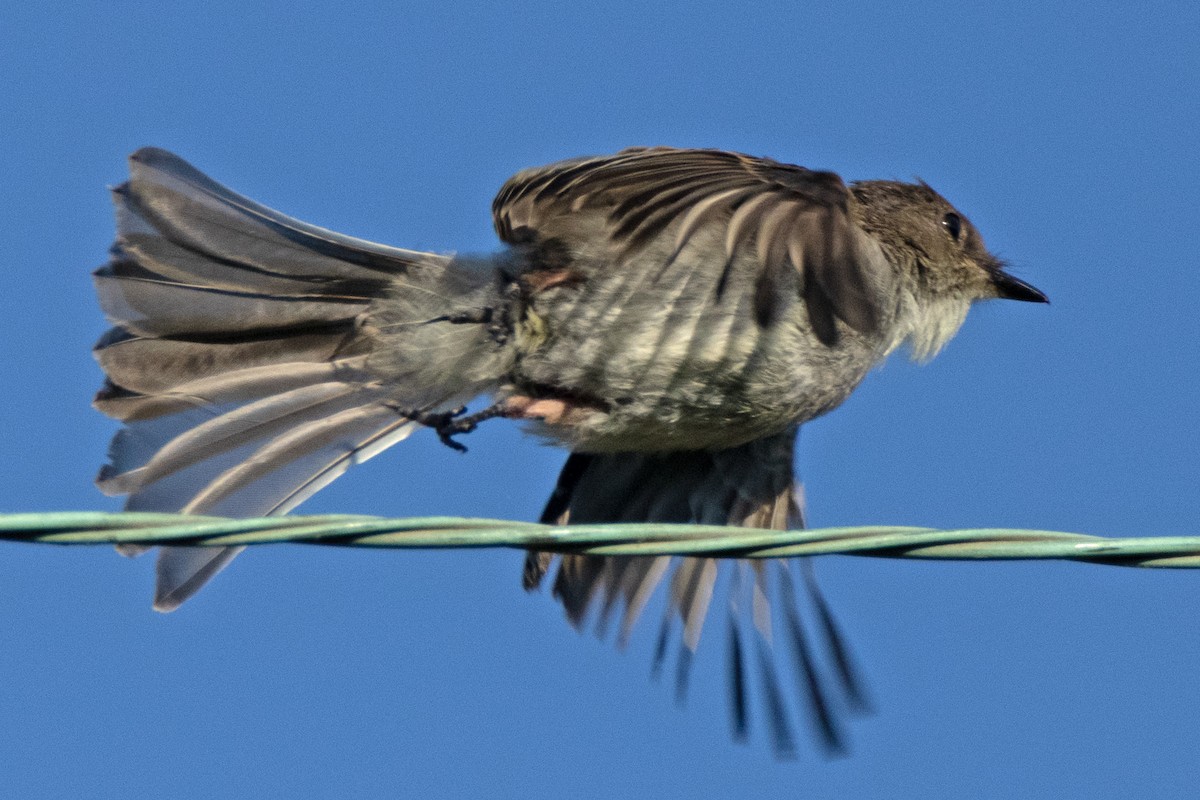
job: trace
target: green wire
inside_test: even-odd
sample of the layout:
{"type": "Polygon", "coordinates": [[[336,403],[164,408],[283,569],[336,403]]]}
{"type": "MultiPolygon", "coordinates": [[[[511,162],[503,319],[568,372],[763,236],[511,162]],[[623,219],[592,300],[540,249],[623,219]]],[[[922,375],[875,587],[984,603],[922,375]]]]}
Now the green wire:
{"type": "Polygon", "coordinates": [[[178,544],[216,546],[291,543],[399,548],[502,547],[600,555],[699,555],[765,558],[837,554],[897,558],[968,560],[1064,559],[1126,566],[1200,568],[1200,537],[1163,537],[1111,538],[1063,532],[993,528],[952,530],[891,526],[842,527],[783,532],[718,526],[638,523],[555,526],[502,520],[447,517],[392,518],[352,515],[293,516],[241,519],[142,512],[49,512],[0,515],[0,540],[54,544],[178,544]]]}

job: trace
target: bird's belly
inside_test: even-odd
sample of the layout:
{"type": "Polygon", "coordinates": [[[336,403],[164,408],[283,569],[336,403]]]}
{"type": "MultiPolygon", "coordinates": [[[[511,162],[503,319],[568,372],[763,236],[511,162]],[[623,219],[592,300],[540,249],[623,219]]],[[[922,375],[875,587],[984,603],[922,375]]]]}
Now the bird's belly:
{"type": "Polygon", "coordinates": [[[505,391],[516,414],[534,422],[534,432],[576,450],[588,452],[644,452],[727,448],[780,432],[838,406],[861,379],[870,362],[850,352],[863,344],[848,336],[839,347],[825,347],[812,334],[799,301],[769,325],[760,324],[746,295],[720,298],[689,293],[687,288],[626,293],[622,296],[590,296],[585,292],[551,292],[528,309],[511,384],[505,391]]]}

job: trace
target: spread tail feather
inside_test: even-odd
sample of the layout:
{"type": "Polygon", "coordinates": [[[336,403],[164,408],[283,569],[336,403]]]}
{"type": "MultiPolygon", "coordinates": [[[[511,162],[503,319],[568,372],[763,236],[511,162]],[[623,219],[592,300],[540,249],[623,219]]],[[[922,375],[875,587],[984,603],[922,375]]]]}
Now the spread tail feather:
{"type": "MultiPolygon", "coordinates": [[[[793,475],[793,451],[796,432],[792,431],[728,450],[646,454],[571,454],[541,518],[547,523],[639,522],[686,522],[786,530],[804,527],[793,475]]],[[[803,576],[820,623],[816,627],[832,663],[833,682],[817,667],[818,657],[797,610],[790,563],[784,560],[731,562],[729,589],[731,688],[735,736],[742,737],[748,726],[748,659],[758,660],[757,675],[766,709],[766,720],[778,756],[791,756],[795,750],[787,698],[791,682],[780,679],[781,661],[793,658],[799,696],[812,713],[816,731],[829,752],[843,751],[844,742],[835,718],[837,694],[850,709],[860,709],[863,695],[847,649],[808,571],[803,576]],[[781,652],[777,640],[781,633],[788,643],[781,652]]],[[[623,646],[653,591],[666,580],[668,586],[667,609],[661,625],[655,658],[655,672],[666,658],[675,619],[681,624],[676,671],[676,695],[685,696],[689,672],[718,582],[718,561],[708,558],[562,556],[552,589],[572,624],[581,629],[593,615],[600,634],[622,607],[617,642],[623,646]]],[[[544,553],[529,553],[523,578],[527,588],[534,588],[551,566],[554,557],[544,553]]]]}
{"type": "MultiPolygon", "coordinates": [[[[118,228],[109,263],[94,274],[101,305],[114,327],[98,341],[95,353],[108,378],[95,400],[96,408],[126,424],[114,438],[97,484],[108,494],[128,494],[126,509],[246,516],[284,514],[346,471],[409,435],[418,425],[397,409],[434,411],[467,402],[499,374],[494,344],[478,326],[426,324],[456,310],[456,301],[483,303],[496,292],[490,273],[457,265],[450,257],[382,246],[302,223],[235,194],[165,151],[146,148],[130,157],[130,180],[113,190],[118,228]],[[425,366],[431,352],[458,363],[458,370],[435,379],[425,366]]],[[[241,548],[163,547],[159,554],[155,608],[166,611],[178,606],[231,561],[241,548]]]]}

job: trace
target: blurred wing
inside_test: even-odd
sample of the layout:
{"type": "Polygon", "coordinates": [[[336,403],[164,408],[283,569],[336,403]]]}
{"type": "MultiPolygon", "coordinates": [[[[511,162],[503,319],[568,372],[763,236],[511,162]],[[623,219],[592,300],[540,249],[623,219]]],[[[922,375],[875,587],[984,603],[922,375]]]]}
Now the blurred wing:
{"type": "MultiPolygon", "coordinates": [[[[794,430],[728,450],[648,454],[571,454],[541,520],[548,523],[635,522],[675,522],[726,525],[782,530],[804,527],[793,477],[794,430]]],[[[736,736],[744,735],[748,717],[746,627],[752,628],[766,718],[778,754],[791,754],[795,745],[784,680],[792,670],[782,669],[774,629],[780,627],[799,681],[797,689],[812,713],[823,742],[831,751],[843,748],[830,690],[816,668],[817,657],[797,611],[789,562],[781,560],[733,561],[727,610],[730,630],[731,682],[736,736]]],[[[669,607],[660,627],[655,668],[664,662],[673,628],[681,628],[676,671],[677,693],[685,694],[692,657],[698,647],[718,579],[718,560],[707,558],[563,556],[552,588],[572,624],[581,628],[593,612],[601,634],[615,618],[619,619],[618,644],[624,644],[655,589],[666,582],[669,607]]],[[[834,663],[839,691],[852,701],[860,695],[847,650],[814,584],[808,582],[825,648],[834,663]]],[[[532,589],[553,562],[546,554],[531,553],[526,561],[525,585],[532,589]]]]}
{"type": "Polygon", "coordinates": [[[503,186],[493,203],[493,222],[502,241],[514,245],[558,239],[569,247],[586,246],[599,225],[619,262],[664,239],[669,243],[661,269],[665,270],[689,245],[714,249],[704,256],[730,263],[738,253],[752,253],[759,265],[757,292],[760,321],[770,313],[770,299],[780,285],[781,269],[798,271],[815,332],[827,343],[835,339],[834,316],[864,335],[877,332],[881,322],[876,279],[883,257],[878,247],[852,220],[849,210],[852,196],[838,175],[729,152],[658,147],[629,149],[611,156],[578,159],[520,172],[503,186]]]}

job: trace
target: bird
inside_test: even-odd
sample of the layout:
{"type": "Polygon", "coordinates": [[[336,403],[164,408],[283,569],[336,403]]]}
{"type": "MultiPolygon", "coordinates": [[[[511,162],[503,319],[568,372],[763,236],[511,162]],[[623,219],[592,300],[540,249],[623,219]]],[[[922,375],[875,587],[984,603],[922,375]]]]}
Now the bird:
{"type": "MultiPolygon", "coordinates": [[[[569,453],[540,520],[546,523],[681,522],[786,530],[805,524],[793,463],[799,428],[841,404],[873,368],[903,344],[917,361],[928,361],[957,333],[973,303],[996,298],[1042,303],[1048,299],[989,251],[974,224],[923,181],[845,181],[836,174],[729,151],[655,146],[563,161],[518,172],[503,185],[490,208],[502,249],[479,257],[387,247],[304,223],[242,197],[163,149],[143,148],[129,156],[130,179],[113,189],[117,231],[108,262],[93,274],[100,304],[111,325],[93,350],[106,377],[93,405],[121,423],[96,482],[107,495],[127,495],[125,509],[233,516],[284,515],[349,469],[426,427],[451,448],[487,419],[509,419],[569,453]]],[[[682,697],[723,565],[728,565],[728,632],[734,736],[745,739],[750,722],[750,663],[754,658],[776,754],[796,751],[781,662],[790,658],[820,739],[831,753],[845,749],[835,708],[868,706],[852,657],[806,562],[654,556],[610,557],[530,552],[521,577],[526,589],[538,588],[553,570],[552,591],[575,626],[617,624],[617,642],[625,643],[657,587],[665,586],[666,606],[653,660],[659,669],[679,627],[676,690],[682,697]],[[809,627],[830,654],[832,666],[819,670],[809,627]],[[799,596],[811,600],[813,627],[797,611],[799,596]]],[[[170,546],[158,550],[154,609],[173,611],[228,564],[242,549],[170,546]]]]}

